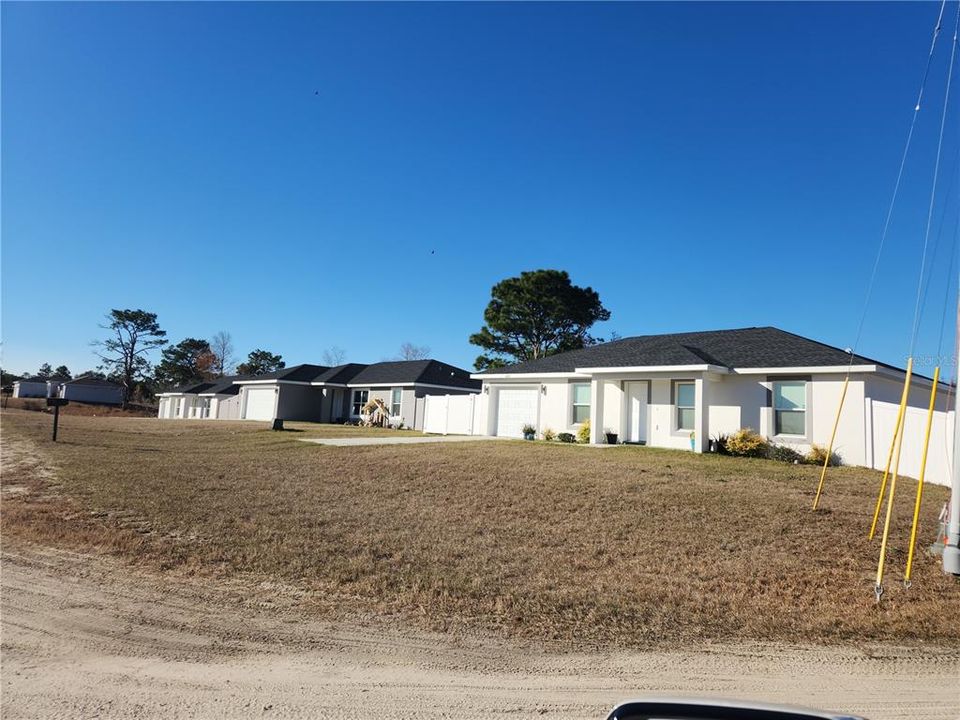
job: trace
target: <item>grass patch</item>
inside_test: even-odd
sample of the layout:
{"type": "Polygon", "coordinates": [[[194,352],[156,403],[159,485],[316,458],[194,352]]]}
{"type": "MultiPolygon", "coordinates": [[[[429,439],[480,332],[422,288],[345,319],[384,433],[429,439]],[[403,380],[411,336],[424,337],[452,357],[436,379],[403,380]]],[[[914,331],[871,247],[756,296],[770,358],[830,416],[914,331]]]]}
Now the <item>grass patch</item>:
{"type": "MultiPolygon", "coordinates": [[[[958,642],[959,583],[941,574],[938,560],[920,552],[909,593],[901,585],[915,482],[905,481],[896,508],[886,596],[878,608],[871,591],[879,547],[865,539],[879,474],[848,467],[830,471],[821,513],[809,510],[819,470],[814,467],[632,447],[597,450],[560,444],[509,442],[340,448],[300,443],[301,433],[274,433],[257,424],[76,417],[62,423],[60,443],[48,442],[49,420],[37,413],[7,412],[2,417],[3,444],[27,437],[56,468],[56,487],[26,471],[4,471],[3,484],[29,490],[4,494],[4,538],[107,551],[148,567],[200,573],[277,580],[307,591],[313,611],[332,617],[384,617],[441,630],[478,630],[514,636],[645,646],[694,640],[767,640],[826,643],[865,640],[958,642]]],[[[925,491],[920,539],[928,545],[948,489],[932,486],[925,491]]],[[[303,426],[308,433],[369,433],[367,429],[303,426]]]]}

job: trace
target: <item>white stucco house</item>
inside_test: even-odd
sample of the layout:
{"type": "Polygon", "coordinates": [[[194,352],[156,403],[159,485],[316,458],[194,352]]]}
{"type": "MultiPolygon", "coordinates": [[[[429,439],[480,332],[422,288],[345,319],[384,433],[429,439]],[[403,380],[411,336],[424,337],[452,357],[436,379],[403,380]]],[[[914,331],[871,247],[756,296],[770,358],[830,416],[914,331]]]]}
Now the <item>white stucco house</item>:
{"type": "Polygon", "coordinates": [[[118,405],[123,402],[123,387],[111,381],[92,376],[82,376],[69,380],[55,378],[51,379],[35,377],[13,383],[13,397],[26,398],[37,398],[58,397],[73,401],[91,404],[118,405]]]}
{"type": "Polygon", "coordinates": [[[46,378],[35,377],[22,379],[13,383],[13,397],[18,398],[43,398],[47,397],[48,387],[46,378]]]}
{"type": "MultiPolygon", "coordinates": [[[[616,433],[618,442],[704,452],[712,438],[749,426],[775,442],[806,452],[814,442],[825,447],[829,441],[848,367],[851,377],[834,447],[845,463],[880,468],[885,464],[905,374],[904,370],[772,327],[753,328],[631,337],[472,375],[482,383],[481,401],[476,405],[475,433],[520,438],[523,425],[530,424],[539,431],[576,432],[584,421],[590,420],[591,443],[606,443],[605,433],[616,433]]],[[[912,436],[921,436],[932,380],[914,374],[909,395],[903,466],[909,476],[911,463],[918,465],[920,452],[912,436]]],[[[949,389],[944,384],[939,391],[937,421],[931,447],[931,463],[943,454],[943,468],[954,415],[947,406],[949,389]]]]}
{"type": "Polygon", "coordinates": [[[159,395],[160,404],[158,416],[162,418],[233,419],[268,421],[275,419],[339,423],[361,419],[363,406],[370,400],[380,397],[390,409],[391,422],[421,430],[426,394],[452,394],[479,393],[481,382],[471,379],[469,371],[435,360],[429,359],[412,361],[391,361],[369,364],[351,363],[332,367],[304,364],[257,376],[235,377],[183,386],[159,395]]]}

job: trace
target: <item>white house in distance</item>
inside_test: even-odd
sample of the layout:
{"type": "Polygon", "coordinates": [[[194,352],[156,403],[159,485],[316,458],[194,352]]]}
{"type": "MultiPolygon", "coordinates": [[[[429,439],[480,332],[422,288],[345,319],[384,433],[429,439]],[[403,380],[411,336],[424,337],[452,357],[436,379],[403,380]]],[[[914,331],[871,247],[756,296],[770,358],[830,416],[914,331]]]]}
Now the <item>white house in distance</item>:
{"type": "MultiPolygon", "coordinates": [[[[592,443],[605,443],[605,433],[616,433],[620,442],[704,452],[711,438],[749,426],[774,442],[806,452],[812,444],[828,445],[845,376],[850,369],[850,380],[834,447],[845,463],[883,469],[886,462],[905,374],[904,370],[771,327],[631,337],[472,375],[483,384],[473,423],[475,433],[520,438],[523,425],[532,425],[539,431],[574,432],[589,418],[592,443]]],[[[929,378],[914,374],[910,389],[902,463],[903,474],[915,477],[919,467],[924,423],[932,383],[929,378]]],[[[948,387],[944,384],[938,393],[937,412],[927,472],[933,482],[946,482],[954,417],[948,406],[948,387]]]]}
{"type": "Polygon", "coordinates": [[[26,398],[37,398],[58,397],[73,401],[91,404],[114,405],[123,404],[123,387],[116,383],[93,376],[82,376],[71,380],[34,378],[18,381],[13,384],[13,397],[26,398]]]}
{"type": "Polygon", "coordinates": [[[469,371],[434,360],[390,361],[371,364],[350,363],[333,367],[304,364],[257,376],[236,377],[188,385],[161,394],[158,416],[162,418],[233,419],[268,421],[275,419],[339,423],[359,420],[368,401],[378,398],[384,401],[390,411],[391,422],[417,429],[423,428],[425,397],[429,394],[459,395],[479,392],[481,382],[471,379],[469,371]]]}
{"type": "Polygon", "coordinates": [[[123,386],[115,382],[92,376],[84,376],[65,381],[61,380],[50,381],[51,386],[50,391],[51,395],[72,401],[92,404],[113,405],[119,405],[123,403],[124,390],[123,386]]]}

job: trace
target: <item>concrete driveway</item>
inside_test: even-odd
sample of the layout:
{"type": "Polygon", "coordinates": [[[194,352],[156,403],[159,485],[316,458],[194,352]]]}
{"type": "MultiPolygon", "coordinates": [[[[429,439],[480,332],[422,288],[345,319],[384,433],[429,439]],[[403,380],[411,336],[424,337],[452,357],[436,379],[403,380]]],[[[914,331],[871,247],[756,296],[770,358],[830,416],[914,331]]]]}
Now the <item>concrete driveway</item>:
{"type": "Polygon", "coordinates": [[[396,445],[411,444],[436,443],[465,442],[477,442],[508,439],[488,436],[470,436],[449,435],[443,436],[392,437],[386,436],[381,437],[345,438],[300,438],[299,441],[317,444],[343,447],[356,446],[396,445]]]}

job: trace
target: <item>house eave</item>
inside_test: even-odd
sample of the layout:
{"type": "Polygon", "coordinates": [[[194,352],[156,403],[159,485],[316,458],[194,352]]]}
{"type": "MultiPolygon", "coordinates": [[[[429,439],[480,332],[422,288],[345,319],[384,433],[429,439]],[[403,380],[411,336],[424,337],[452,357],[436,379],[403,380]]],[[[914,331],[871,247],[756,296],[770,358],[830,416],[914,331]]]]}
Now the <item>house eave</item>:
{"type": "Polygon", "coordinates": [[[808,366],[778,367],[732,368],[731,373],[741,375],[771,375],[802,374],[815,374],[856,373],[877,372],[879,368],[874,364],[864,365],[808,366]]]}

